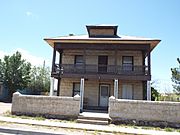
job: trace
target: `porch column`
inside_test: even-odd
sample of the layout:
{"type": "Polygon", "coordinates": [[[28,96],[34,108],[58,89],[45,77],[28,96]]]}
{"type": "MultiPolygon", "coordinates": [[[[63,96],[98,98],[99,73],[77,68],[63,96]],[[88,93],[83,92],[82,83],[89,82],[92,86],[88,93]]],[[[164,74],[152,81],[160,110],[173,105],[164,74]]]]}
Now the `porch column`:
{"type": "Polygon", "coordinates": [[[50,92],[49,96],[53,96],[54,88],[54,77],[50,77],[52,78],[49,80],[51,80],[50,87],[50,92]]]}
{"type": "MultiPolygon", "coordinates": [[[[62,49],[60,53],[59,51],[59,76],[60,76],[62,72],[61,70],[62,64],[61,66],[62,62],[62,49]]],[[[61,95],[60,94],[60,87],[61,77],[58,78],[57,89],[57,96],[61,95]]]]}
{"type": "Polygon", "coordinates": [[[80,102],[80,112],[84,111],[83,110],[83,105],[84,91],[84,78],[81,78],[80,85],[80,99],[81,97],[80,102]]]}
{"type": "Polygon", "coordinates": [[[84,68],[83,72],[86,73],[86,48],[84,48],[83,53],[83,62],[84,60],[83,65],[83,70],[84,68]]]}
{"type": "Polygon", "coordinates": [[[58,79],[57,88],[57,96],[61,95],[60,94],[60,86],[61,78],[58,79]]]}
{"type": "Polygon", "coordinates": [[[56,58],[56,50],[54,45],[53,55],[52,64],[52,72],[55,72],[55,67],[54,69],[56,58]]]}
{"type": "Polygon", "coordinates": [[[115,79],[114,82],[114,97],[118,99],[118,79],[115,79]]]}
{"type": "Polygon", "coordinates": [[[151,86],[150,81],[147,81],[147,100],[151,101],[151,86]]]}
{"type": "Polygon", "coordinates": [[[151,59],[150,48],[148,51],[148,75],[151,75],[151,59]]]}
{"type": "Polygon", "coordinates": [[[115,61],[114,59],[114,64],[115,68],[114,66],[115,74],[119,73],[118,72],[117,68],[118,70],[117,64],[117,49],[115,49],[114,55],[115,61]]]}

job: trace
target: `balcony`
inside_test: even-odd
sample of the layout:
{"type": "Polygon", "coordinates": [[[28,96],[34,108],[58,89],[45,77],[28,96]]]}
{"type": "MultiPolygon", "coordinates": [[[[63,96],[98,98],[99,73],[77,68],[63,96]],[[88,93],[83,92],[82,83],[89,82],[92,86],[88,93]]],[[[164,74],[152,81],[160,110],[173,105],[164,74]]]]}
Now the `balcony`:
{"type": "Polygon", "coordinates": [[[64,64],[58,65],[60,64],[55,64],[53,68],[52,75],[60,76],[69,74],[69,75],[73,74],[86,75],[112,75],[117,76],[121,75],[128,76],[148,76],[149,74],[148,66],[124,66],[106,65],[92,65],[84,64],[86,65],[80,64],[64,64]]]}

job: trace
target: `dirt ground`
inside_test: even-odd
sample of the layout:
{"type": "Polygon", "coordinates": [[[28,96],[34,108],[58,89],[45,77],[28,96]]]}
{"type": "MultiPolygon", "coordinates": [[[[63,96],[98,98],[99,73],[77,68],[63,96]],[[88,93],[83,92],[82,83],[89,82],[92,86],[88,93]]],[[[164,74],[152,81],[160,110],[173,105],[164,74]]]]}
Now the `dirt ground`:
{"type": "MultiPolygon", "coordinates": [[[[6,127],[18,129],[30,130],[43,132],[49,132],[58,134],[67,135],[125,135],[126,134],[121,133],[115,133],[105,132],[101,131],[103,132],[98,131],[94,130],[96,131],[91,131],[85,130],[65,128],[54,127],[42,126],[32,125],[24,124],[10,123],[4,122],[0,122],[0,126],[2,127],[6,127]]],[[[127,133],[126,135],[129,135],[127,133]]],[[[1,135],[1,132],[0,134],[1,135]]]]}
{"type": "Polygon", "coordinates": [[[11,111],[11,105],[13,104],[9,103],[6,103],[0,102],[0,115],[1,115],[6,112],[9,111],[11,111]]]}

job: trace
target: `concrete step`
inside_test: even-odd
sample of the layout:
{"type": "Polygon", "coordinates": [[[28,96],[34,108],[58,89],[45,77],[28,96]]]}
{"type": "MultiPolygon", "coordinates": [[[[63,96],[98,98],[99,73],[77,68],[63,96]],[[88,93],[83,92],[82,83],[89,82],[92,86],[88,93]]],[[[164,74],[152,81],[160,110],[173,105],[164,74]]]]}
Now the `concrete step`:
{"type": "Polygon", "coordinates": [[[85,119],[77,119],[78,124],[79,123],[88,124],[103,125],[108,125],[108,120],[105,121],[99,120],[85,119]]]}
{"type": "Polygon", "coordinates": [[[91,124],[104,125],[108,125],[108,122],[109,118],[106,114],[102,115],[104,114],[89,113],[83,113],[79,115],[77,121],[78,123],[91,124]]]}
{"type": "Polygon", "coordinates": [[[85,119],[90,120],[104,121],[108,121],[109,118],[105,117],[100,117],[90,116],[86,116],[80,115],[79,114],[78,119],[82,119],[87,120],[85,119]]]}

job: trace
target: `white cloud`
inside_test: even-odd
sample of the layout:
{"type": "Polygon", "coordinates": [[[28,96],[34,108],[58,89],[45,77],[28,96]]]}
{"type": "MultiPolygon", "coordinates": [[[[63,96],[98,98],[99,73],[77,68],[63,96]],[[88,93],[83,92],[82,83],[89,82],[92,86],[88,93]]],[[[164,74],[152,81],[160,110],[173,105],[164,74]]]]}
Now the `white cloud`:
{"type": "Polygon", "coordinates": [[[26,14],[28,16],[33,16],[33,13],[29,11],[27,11],[26,14]]]}
{"type": "Polygon", "coordinates": [[[33,13],[34,12],[26,11],[25,13],[27,17],[36,18],[37,20],[38,17],[39,16],[33,13]]]}
{"type": "Polygon", "coordinates": [[[6,53],[0,50],[0,59],[2,59],[6,54],[6,53]]]}
{"type": "Polygon", "coordinates": [[[16,49],[11,52],[8,52],[0,51],[0,59],[1,59],[6,55],[11,55],[15,53],[17,51],[19,51],[21,54],[23,59],[24,59],[29,62],[34,66],[42,66],[44,61],[45,60],[46,64],[46,66],[50,66],[51,64],[49,63],[51,63],[49,59],[45,59],[43,57],[40,57],[32,55],[31,53],[26,50],[19,48],[16,49]]]}

